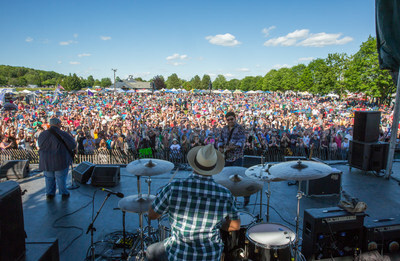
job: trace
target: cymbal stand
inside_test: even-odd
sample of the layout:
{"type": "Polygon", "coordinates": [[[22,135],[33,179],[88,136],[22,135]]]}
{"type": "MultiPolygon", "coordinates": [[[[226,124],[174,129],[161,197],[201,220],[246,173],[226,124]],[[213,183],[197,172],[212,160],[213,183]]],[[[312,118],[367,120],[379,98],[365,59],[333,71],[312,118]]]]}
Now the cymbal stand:
{"type": "Polygon", "coordinates": [[[267,223],[269,223],[270,215],[270,198],[271,194],[270,189],[270,181],[267,181],[267,184],[268,188],[266,192],[265,190],[265,193],[267,197],[267,216],[266,214],[267,223]]]}
{"type": "Polygon", "coordinates": [[[296,224],[296,231],[295,248],[295,261],[297,261],[298,257],[299,247],[298,249],[299,241],[299,230],[300,212],[300,199],[302,198],[304,194],[301,190],[301,183],[302,181],[300,179],[299,184],[298,191],[296,196],[297,198],[297,207],[296,224]]]}
{"type": "MultiPolygon", "coordinates": [[[[262,201],[262,196],[263,194],[261,189],[260,191],[260,219],[262,219],[263,221],[262,212],[263,214],[262,210],[263,206],[262,201]]],[[[264,156],[262,155],[261,154],[261,159],[262,169],[264,168],[265,164],[264,160],[264,156]]],[[[261,170],[260,172],[260,176],[262,176],[261,174],[261,170]]],[[[269,201],[269,198],[268,199],[269,201]]],[[[268,223],[268,220],[267,221],[268,223]]]]}
{"type": "Polygon", "coordinates": [[[111,193],[108,193],[101,206],[97,212],[96,215],[92,221],[90,225],[89,225],[87,230],[86,233],[87,234],[88,234],[90,230],[91,234],[91,247],[90,245],[91,258],[90,260],[94,261],[95,259],[95,253],[94,236],[94,231],[96,231],[95,226],[94,228],[94,223],[96,220],[105,203],[111,195],[111,193]]]}
{"type": "MultiPolygon", "coordinates": [[[[149,175],[145,181],[148,185],[148,197],[150,197],[151,193],[151,183],[152,181],[150,176],[149,175]]],[[[148,227],[147,225],[148,231],[148,235],[150,238],[151,232],[151,222],[148,218],[147,221],[148,227]]]]}

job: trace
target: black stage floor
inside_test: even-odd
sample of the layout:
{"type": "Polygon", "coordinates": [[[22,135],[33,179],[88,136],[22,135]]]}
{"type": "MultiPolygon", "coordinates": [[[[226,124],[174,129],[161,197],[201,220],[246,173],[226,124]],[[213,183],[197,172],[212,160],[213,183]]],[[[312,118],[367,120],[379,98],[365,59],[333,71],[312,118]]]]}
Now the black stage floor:
{"type": "MultiPolygon", "coordinates": [[[[43,175],[39,172],[35,172],[35,166],[31,166],[32,171],[29,177],[18,181],[22,189],[28,192],[22,196],[23,202],[23,211],[27,241],[38,241],[50,238],[59,238],[60,260],[84,260],[90,244],[90,233],[86,235],[86,230],[91,222],[92,212],[96,213],[107,194],[96,187],[89,185],[81,185],[77,190],[71,190],[71,197],[64,201],[59,194],[53,200],[49,201],[45,199],[45,183],[43,175]],[[95,191],[94,208],[91,202],[95,191]]],[[[330,162],[331,166],[342,171],[342,188],[349,194],[365,202],[368,206],[366,220],[394,218],[400,223],[400,188],[399,184],[400,172],[400,162],[395,162],[393,167],[394,173],[389,180],[355,169],[349,171],[349,167],[343,162],[330,162]]],[[[297,191],[297,186],[289,186],[287,181],[270,183],[271,195],[270,201],[271,208],[270,221],[287,226],[294,231],[297,201],[296,197],[297,191]]],[[[95,241],[103,240],[107,234],[122,230],[122,213],[118,208],[119,197],[111,196],[105,204],[94,225],[96,229],[94,236],[95,241]]],[[[302,229],[303,214],[305,209],[316,208],[324,208],[336,206],[339,201],[339,195],[331,195],[329,196],[306,196],[301,199],[300,208],[301,217],[300,222],[300,228],[302,229]]],[[[135,177],[127,172],[125,168],[121,168],[121,181],[119,185],[110,189],[124,193],[125,196],[137,194],[137,181],[135,177]]],[[[152,195],[172,178],[171,172],[162,175],[152,177],[151,190],[152,195]]],[[[137,214],[126,213],[126,228],[128,232],[135,233],[138,228],[139,218],[137,214]]],[[[260,193],[252,195],[250,205],[241,210],[255,215],[260,214],[260,206],[255,204],[259,199],[260,193]]],[[[175,179],[185,178],[189,171],[180,171],[176,174],[175,179]]],[[[147,184],[142,177],[141,182],[142,192],[147,193],[147,184]]],[[[263,192],[263,203],[266,204],[266,196],[263,192]]],[[[244,198],[237,198],[240,203],[244,198]]],[[[265,205],[262,212],[266,212],[265,205]]],[[[263,191],[267,189],[266,183],[263,191]]],[[[263,214],[264,221],[266,221],[265,215],[263,214]]]]}

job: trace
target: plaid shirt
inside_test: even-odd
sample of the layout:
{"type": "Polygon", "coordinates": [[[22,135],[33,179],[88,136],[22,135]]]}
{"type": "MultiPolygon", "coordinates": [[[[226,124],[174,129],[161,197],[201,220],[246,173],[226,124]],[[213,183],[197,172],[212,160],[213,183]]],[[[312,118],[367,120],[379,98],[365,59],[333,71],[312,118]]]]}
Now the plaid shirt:
{"type": "Polygon", "coordinates": [[[168,213],[171,226],[171,236],[164,243],[169,260],[220,260],[223,247],[223,243],[220,237],[219,227],[226,216],[233,220],[239,219],[239,217],[233,197],[229,190],[214,182],[212,176],[204,176],[192,173],[188,178],[181,180],[174,181],[163,188],[152,204],[152,208],[159,214],[168,213]]]}
{"type": "Polygon", "coordinates": [[[225,161],[228,162],[233,162],[238,159],[243,157],[244,151],[244,145],[246,141],[245,131],[243,127],[239,124],[235,123],[233,132],[228,144],[228,140],[230,135],[230,131],[228,126],[224,126],[221,132],[220,139],[219,138],[220,141],[218,145],[219,147],[224,146],[226,146],[232,144],[237,146],[235,149],[228,151],[225,152],[225,161]]]}

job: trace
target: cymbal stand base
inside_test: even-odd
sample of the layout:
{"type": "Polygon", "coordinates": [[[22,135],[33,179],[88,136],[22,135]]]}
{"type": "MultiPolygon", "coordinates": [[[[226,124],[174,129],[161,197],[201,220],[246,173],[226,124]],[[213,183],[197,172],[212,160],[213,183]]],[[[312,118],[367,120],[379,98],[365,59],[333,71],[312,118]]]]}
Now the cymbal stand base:
{"type": "Polygon", "coordinates": [[[299,260],[298,259],[299,253],[299,246],[298,248],[299,242],[299,231],[300,213],[300,201],[304,194],[301,190],[301,181],[302,183],[301,179],[298,183],[299,183],[297,195],[296,194],[297,200],[297,206],[296,223],[296,230],[295,249],[295,261],[299,260]]]}

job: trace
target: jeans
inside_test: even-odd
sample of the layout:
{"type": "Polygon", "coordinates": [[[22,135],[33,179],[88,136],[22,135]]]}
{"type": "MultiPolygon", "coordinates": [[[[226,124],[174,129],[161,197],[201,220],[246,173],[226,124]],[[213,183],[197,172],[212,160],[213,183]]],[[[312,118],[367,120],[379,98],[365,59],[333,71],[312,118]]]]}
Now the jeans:
{"type": "Polygon", "coordinates": [[[168,261],[168,257],[164,246],[164,241],[163,241],[156,243],[152,244],[147,248],[146,252],[146,256],[148,261],[168,261]]]}
{"type": "Polygon", "coordinates": [[[44,171],[45,180],[46,186],[46,194],[49,195],[55,195],[56,189],[56,183],[57,183],[59,194],[65,195],[69,194],[68,189],[67,191],[66,183],[69,167],[66,167],[68,168],[62,170],[56,171],[44,171]]]}

